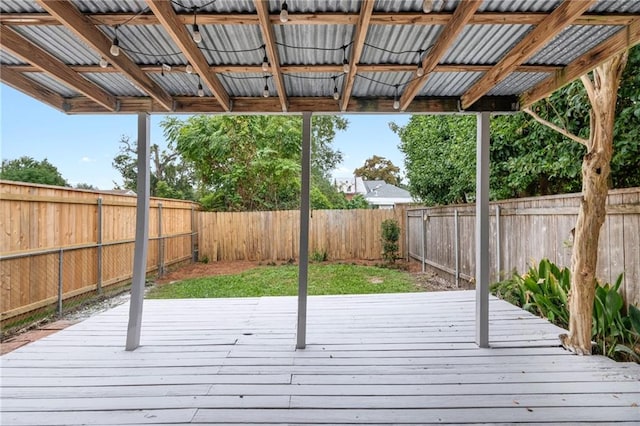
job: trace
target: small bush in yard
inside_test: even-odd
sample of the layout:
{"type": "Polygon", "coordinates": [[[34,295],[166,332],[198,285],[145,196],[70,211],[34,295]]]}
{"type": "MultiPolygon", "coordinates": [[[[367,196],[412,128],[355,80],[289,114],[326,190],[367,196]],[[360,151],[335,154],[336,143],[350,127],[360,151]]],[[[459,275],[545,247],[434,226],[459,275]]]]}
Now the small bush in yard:
{"type": "Polygon", "coordinates": [[[388,219],[383,221],[381,226],[382,230],[381,238],[383,247],[382,255],[384,260],[389,263],[394,263],[399,257],[399,246],[400,228],[396,219],[388,219]]]}

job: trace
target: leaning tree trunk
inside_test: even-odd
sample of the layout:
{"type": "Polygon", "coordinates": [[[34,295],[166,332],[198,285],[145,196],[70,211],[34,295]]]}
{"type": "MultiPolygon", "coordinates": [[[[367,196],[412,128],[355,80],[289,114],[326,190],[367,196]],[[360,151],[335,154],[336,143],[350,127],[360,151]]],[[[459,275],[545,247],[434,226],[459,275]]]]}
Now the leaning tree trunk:
{"type": "Polygon", "coordinates": [[[610,172],[610,165],[613,149],[613,133],[618,86],[628,57],[625,52],[610,59],[593,71],[593,81],[586,75],[581,78],[587,91],[592,108],[591,113],[591,131],[582,165],[582,197],[575,229],[571,268],[571,290],[569,300],[569,334],[561,336],[563,346],[579,354],[591,354],[591,340],[592,318],[596,281],[597,254],[600,231],[606,215],[606,199],[608,192],[608,180],[610,172]]]}

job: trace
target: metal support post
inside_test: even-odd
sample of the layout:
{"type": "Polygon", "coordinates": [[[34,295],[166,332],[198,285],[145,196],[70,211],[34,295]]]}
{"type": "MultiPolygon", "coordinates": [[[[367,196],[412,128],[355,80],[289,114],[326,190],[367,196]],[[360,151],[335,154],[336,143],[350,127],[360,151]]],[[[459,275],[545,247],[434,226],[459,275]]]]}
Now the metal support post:
{"type": "Polygon", "coordinates": [[[496,255],[496,281],[500,281],[501,277],[501,227],[500,225],[501,209],[499,205],[495,205],[496,227],[496,255]]]}
{"type": "Polygon", "coordinates": [[[460,247],[459,241],[460,237],[459,236],[459,214],[457,208],[454,211],[454,240],[455,244],[454,248],[455,252],[455,283],[457,288],[459,288],[460,274],[460,250],[459,245],[460,247]]]}
{"type": "Polygon", "coordinates": [[[60,248],[59,253],[59,259],[58,282],[58,290],[57,298],[58,307],[57,305],[58,316],[62,316],[63,310],[63,250],[64,249],[60,248]]]}
{"type": "Polygon", "coordinates": [[[481,349],[489,347],[489,255],[489,153],[490,131],[490,117],[489,112],[482,112],[477,114],[477,123],[476,198],[476,313],[476,342],[481,349]]]}
{"type": "Polygon", "coordinates": [[[424,210],[421,210],[421,256],[422,262],[421,269],[423,274],[426,270],[426,250],[425,243],[426,245],[425,231],[426,233],[425,224],[426,220],[425,219],[424,210]]]}
{"type": "Polygon", "coordinates": [[[158,268],[157,266],[158,272],[158,276],[161,277],[164,275],[164,248],[165,242],[162,236],[162,204],[160,201],[158,204],[158,268]]]}
{"type": "Polygon", "coordinates": [[[303,114],[302,145],[302,162],[300,219],[299,256],[298,304],[297,338],[296,349],[304,349],[306,346],[306,334],[307,300],[308,268],[310,206],[310,168],[311,146],[311,113],[307,112],[303,114]]]}
{"type": "Polygon", "coordinates": [[[103,291],[102,287],[103,273],[103,245],[102,247],[103,239],[103,216],[102,199],[100,196],[97,200],[97,291],[98,295],[101,295],[103,291]]]}
{"type": "Polygon", "coordinates": [[[149,186],[150,178],[149,166],[150,156],[150,122],[148,113],[138,113],[137,166],[138,173],[137,180],[136,234],[134,254],[134,259],[129,316],[126,344],[126,351],[135,350],[140,344],[141,327],[148,249],[150,190],[149,186]]]}

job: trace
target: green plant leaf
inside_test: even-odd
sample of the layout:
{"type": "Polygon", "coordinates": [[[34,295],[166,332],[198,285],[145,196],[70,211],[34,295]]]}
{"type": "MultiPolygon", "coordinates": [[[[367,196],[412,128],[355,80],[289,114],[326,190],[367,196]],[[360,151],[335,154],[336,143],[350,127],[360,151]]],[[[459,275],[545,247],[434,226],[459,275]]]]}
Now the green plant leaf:
{"type": "Polygon", "coordinates": [[[636,334],[640,335],[640,309],[634,305],[629,305],[628,310],[628,317],[629,317],[632,329],[634,330],[636,334]]]}

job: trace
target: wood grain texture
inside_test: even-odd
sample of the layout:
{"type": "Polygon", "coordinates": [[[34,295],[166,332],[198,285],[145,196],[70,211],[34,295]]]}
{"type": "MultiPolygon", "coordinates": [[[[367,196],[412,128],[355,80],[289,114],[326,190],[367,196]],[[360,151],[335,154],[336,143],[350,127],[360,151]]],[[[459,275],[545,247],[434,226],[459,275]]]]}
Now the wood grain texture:
{"type": "Polygon", "coordinates": [[[2,356],[2,424],[97,424],[167,424],[424,424],[448,422],[458,424],[487,424],[523,422],[541,424],[614,422],[631,424],[638,419],[640,368],[635,364],[617,363],[601,356],[576,357],[558,347],[557,339],[546,338],[562,330],[495,297],[490,300],[491,349],[478,349],[474,343],[474,292],[460,292],[331,296],[309,297],[308,348],[295,351],[296,297],[160,300],[146,300],[141,347],[132,353],[123,351],[128,306],[122,305],[2,356]]]}

